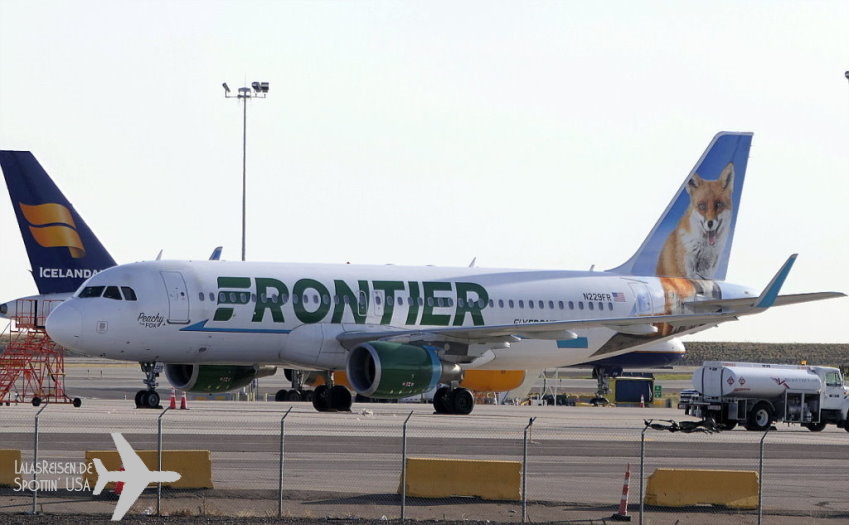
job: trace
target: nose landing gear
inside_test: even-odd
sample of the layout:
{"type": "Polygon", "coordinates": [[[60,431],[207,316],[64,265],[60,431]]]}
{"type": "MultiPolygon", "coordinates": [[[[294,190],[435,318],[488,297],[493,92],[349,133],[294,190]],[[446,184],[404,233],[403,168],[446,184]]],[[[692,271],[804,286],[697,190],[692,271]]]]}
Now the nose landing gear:
{"type": "Polygon", "coordinates": [[[158,385],[157,380],[159,373],[156,368],[156,362],[139,362],[142,372],[146,375],[143,381],[147,386],[147,390],[141,390],[136,393],[135,398],[135,402],[136,408],[161,409],[159,394],[155,390],[158,385]]]}

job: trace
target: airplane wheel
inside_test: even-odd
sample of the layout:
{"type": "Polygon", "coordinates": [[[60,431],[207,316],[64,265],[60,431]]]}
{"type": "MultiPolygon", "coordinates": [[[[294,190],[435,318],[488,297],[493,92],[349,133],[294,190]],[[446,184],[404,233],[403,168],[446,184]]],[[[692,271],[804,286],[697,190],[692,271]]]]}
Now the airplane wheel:
{"type": "Polygon", "coordinates": [[[276,391],[275,398],[275,402],[279,402],[286,401],[287,397],[287,391],[283,389],[276,391]]]}
{"type": "Polygon", "coordinates": [[[350,391],[345,387],[341,385],[334,385],[329,392],[329,405],[332,410],[349,412],[352,404],[352,397],[350,391]]]}
{"type": "Polygon", "coordinates": [[[143,401],[144,407],[154,409],[160,407],[160,398],[159,394],[155,391],[149,391],[145,393],[143,401]]]}
{"type": "Polygon", "coordinates": [[[441,387],[434,393],[433,403],[436,414],[447,414],[452,412],[452,409],[450,401],[450,397],[451,391],[450,387],[441,387]]]}
{"type": "Polygon", "coordinates": [[[465,415],[470,414],[474,406],[474,397],[468,389],[462,388],[457,388],[450,394],[451,405],[453,409],[452,413],[456,414],[465,415]]]}
{"type": "Polygon", "coordinates": [[[312,402],[315,409],[320,412],[326,412],[329,408],[329,400],[328,389],[326,385],[320,385],[314,389],[313,397],[312,402]]]}
{"type": "Polygon", "coordinates": [[[307,390],[303,392],[303,401],[310,402],[312,402],[314,395],[313,391],[311,390],[307,390]]]}
{"type": "Polygon", "coordinates": [[[34,407],[37,407],[41,405],[42,400],[41,398],[36,396],[37,397],[33,397],[31,402],[34,407]]]}
{"type": "Polygon", "coordinates": [[[135,404],[136,408],[142,408],[143,406],[143,398],[146,392],[145,390],[141,390],[136,393],[135,398],[135,404]]]}
{"type": "Polygon", "coordinates": [[[296,390],[291,390],[286,393],[286,401],[293,402],[297,402],[301,401],[301,393],[296,390]]]}
{"type": "Polygon", "coordinates": [[[82,402],[83,401],[79,398],[75,398],[72,400],[72,404],[75,408],[79,408],[81,406],[82,402]]]}

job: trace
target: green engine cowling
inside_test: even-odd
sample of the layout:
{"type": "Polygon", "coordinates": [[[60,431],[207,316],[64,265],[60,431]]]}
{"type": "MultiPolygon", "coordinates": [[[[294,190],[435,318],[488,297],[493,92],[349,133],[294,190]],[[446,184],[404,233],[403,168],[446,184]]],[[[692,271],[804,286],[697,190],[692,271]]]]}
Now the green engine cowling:
{"type": "Polygon", "coordinates": [[[170,364],[165,364],[165,371],[168,381],[176,388],[184,391],[210,393],[224,392],[237,389],[246,386],[251,383],[254,379],[274,375],[276,371],[276,366],[264,366],[254,365],[250,366],[222,365],[170,364]]]}
{"type": "Polygon", "coordinates": [[[414,345],[383,341],[373,341],[358,345],[349,354],[346,366],[347,377],[351,386],[357,393],[369,397],[383,399],[396,399],[419,394],[431,390],[442,381],[460,378],[459,366],[442,363],[433,349],[414,345]]]}

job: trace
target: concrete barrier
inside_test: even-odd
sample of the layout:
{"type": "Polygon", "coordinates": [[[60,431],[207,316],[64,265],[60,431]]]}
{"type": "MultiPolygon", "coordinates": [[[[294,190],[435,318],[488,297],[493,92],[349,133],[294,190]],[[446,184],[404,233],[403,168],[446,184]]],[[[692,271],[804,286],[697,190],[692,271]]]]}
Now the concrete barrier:
{"type": "Polygon", "coordinates": [[[22,461],[21,451],[13,449],[0,449],[0,486],[15,486],[15,481],[18,477],[15,473],[16,465],[20,468],[22,461]]]}
{"type": "MultiPolygon", "coordinates": [[[[184,489],[213,488],[210,452],[206,450],[162,450],[162,470],[175,471],[180,473],[181,477],[178,481],[171,483],[164,483],[163,486],[184,489]]],[[[85,451],[85,462],[91,465],[93,456],[99,458],[107,470],[120,470],[122,466],[118,452],[113,450],[104,451],[85,451]]],[[[151,470],[158,470],[158,455],[156,450],[137,450],[136,452],[145,465],[151,470]]],[[[88,470],[85,477],[91,488],[95,485],[97,478],[96,471],[93,464],[88,470]]],[[[109,483],[106,488],[113,489],[113,483],[109,483]]]]}
{"type": "MultiPolygon", "coordinates": [[[[408,458],[406,467],[407,495],[411,497],[436,498],[443,498],[455,496],[474,496],[489,500],[506,500],[517,501],[521,500],[520,484],[521,476],[521,462],[515,461],[467,460],[426,458],[408,458]]],[[[399,495],[402,488],[399,483],[399,495]]]]}
{"type": "Polygon", "coordinates": [[[705,504],[713,504],[738,509],[757,509],[759,482],[757,472],[749,471],[675,469],[657,469],[648,479],[644,504],[667,507],[678,507],[705,504]]]}

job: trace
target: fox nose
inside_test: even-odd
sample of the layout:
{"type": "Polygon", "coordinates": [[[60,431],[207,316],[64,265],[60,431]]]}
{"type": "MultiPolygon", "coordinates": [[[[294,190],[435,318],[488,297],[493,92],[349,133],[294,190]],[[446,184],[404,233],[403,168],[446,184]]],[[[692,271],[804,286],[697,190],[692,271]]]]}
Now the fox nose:
{"type": "Polygon", "coordinates": [[[707,226],[709,229],[713,229],[714,225],[714,220],[708,220],[707,222],[707,226]]]}
{"type": "Polygon", "coordinates": [[[73,348],[79,343],[81,334],[82,320],[82,316],[78,309],[72,304],[65,303],[58,306],[51,312],[47,319],[45,327],[47,332],[51,339],[62,346],[73,348]]]}

